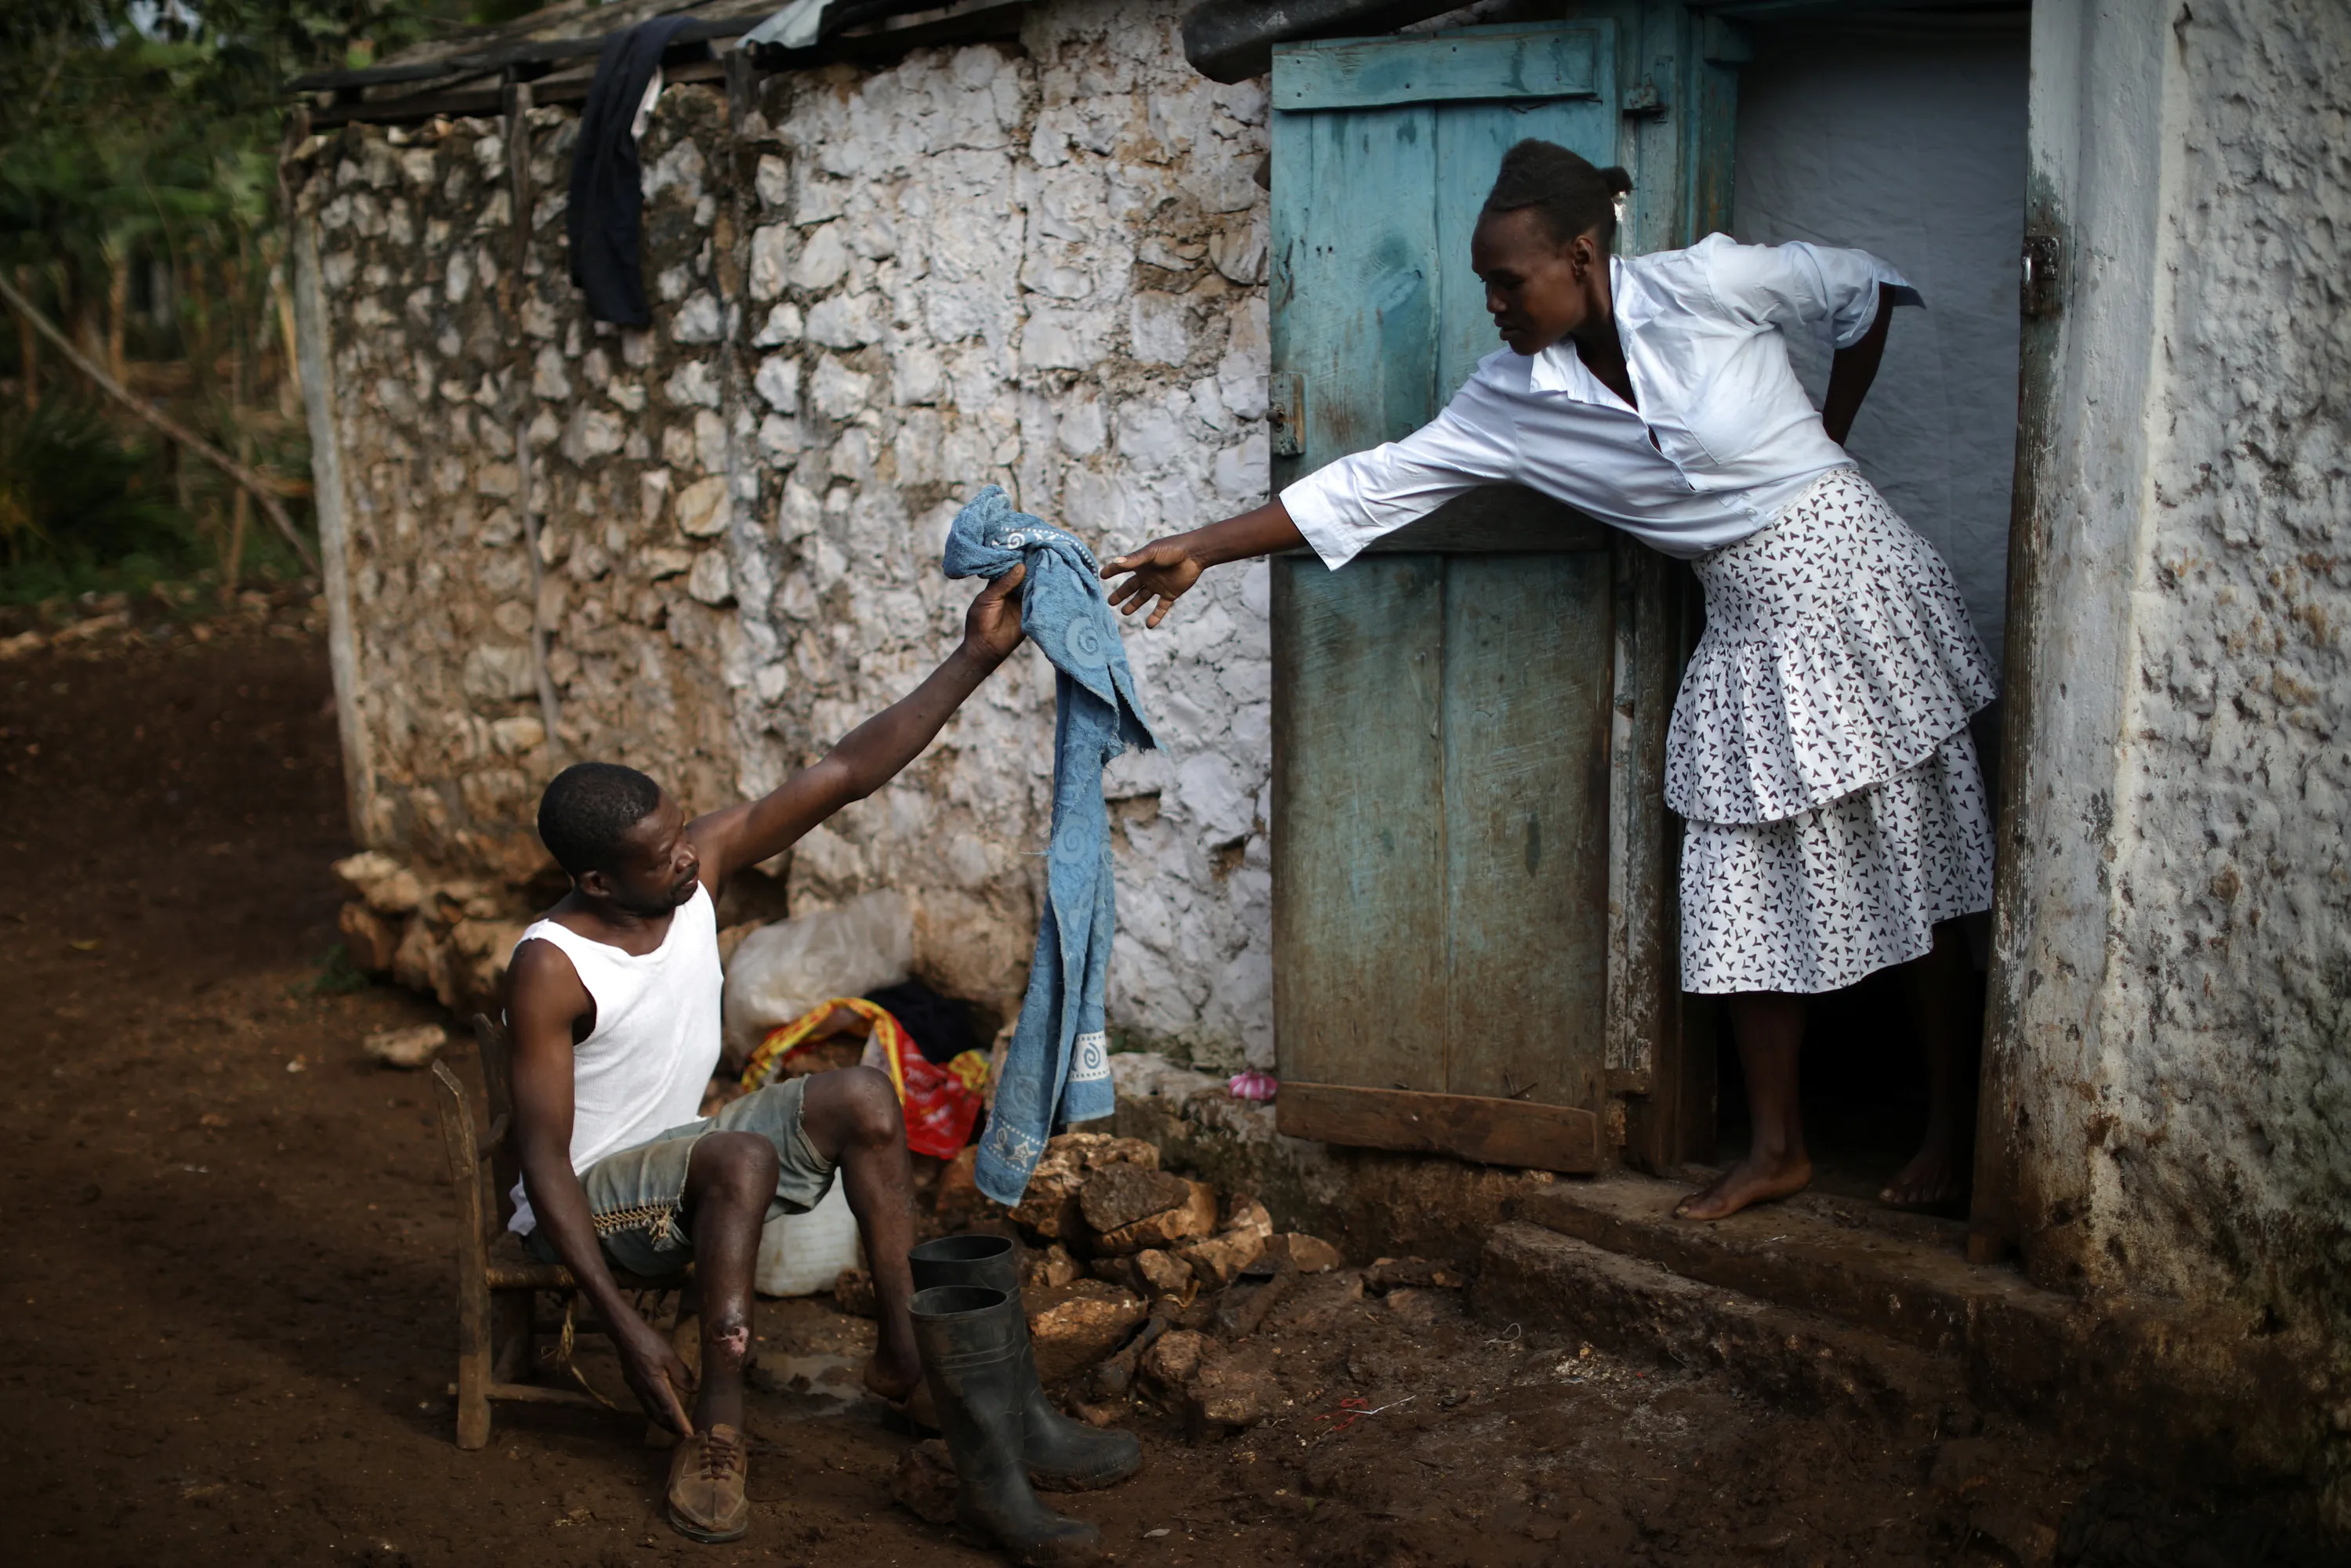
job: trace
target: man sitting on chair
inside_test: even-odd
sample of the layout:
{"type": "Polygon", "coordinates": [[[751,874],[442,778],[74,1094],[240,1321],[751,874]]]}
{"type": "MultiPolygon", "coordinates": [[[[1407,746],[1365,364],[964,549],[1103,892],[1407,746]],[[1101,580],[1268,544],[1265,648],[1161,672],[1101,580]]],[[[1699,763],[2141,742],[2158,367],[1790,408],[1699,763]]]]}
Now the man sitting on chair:
{"type": "Polygon", "coordinates": [[[686,821],[679,804],[643,773],[611,763],[583,762],[563,770],[544,791],[538,831],[574,885],[517,944],[507,978],[513,1103],[522,1176],[512,1227],[541,1260],[564,1264],[611,1335],[626,1380],[653,1419],[681,1434],[667,1492],[672,1524],[698,1542],[737,1540],[747,1531],[743,1379],[752,1343],[752,1284],[761,1228],[770,1216],[812,1208],[841,1172],[874,1277],[881,1331],[863,1381],[877,1396],[901,1406],[923,1377],[911,1325],[909,1167],[899,1106],[889,1077],[864,1067],[792,1078],[737,1100],[707,1121],[696,1115],[721,1051],[721,975],[714,899],[727,875],[776,855],[848,803],[871,794],[915,758],[1022,637],[1016,569],[977,596],[961,646],[910,695],[856,728],[821,759],[763,799],[686,821]],[[652,1277],[677,1274],[692,1260],[702,1305],[699,1378],[632,1308],[612,1278],[612,1267],[652,1277]]]}

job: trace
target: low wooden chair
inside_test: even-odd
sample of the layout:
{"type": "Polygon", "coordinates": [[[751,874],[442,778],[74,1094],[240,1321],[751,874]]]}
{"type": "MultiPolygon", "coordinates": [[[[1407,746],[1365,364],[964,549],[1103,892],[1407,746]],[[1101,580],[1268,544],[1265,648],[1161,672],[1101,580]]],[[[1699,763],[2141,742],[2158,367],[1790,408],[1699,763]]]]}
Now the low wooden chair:
{"type": "MultiPolygon", "coordinates": [[[[520,1163],[514,1144],[509,1074],[510,1041],[503,1023],[478,1013],[472,1019],[491,1115],[483,1133],[470,1094],[445,1061],[434,1064],[440,1120],[457,1200],[458,1371],[456,1384],[456,1441],[461,1449],[479,1449],[489,1440],[492,1402],[502,1401],[607,1407],[609,1404],[584,1388],[567,1388],[528,1381],[538,1370],[537,1295],[544,1291],[562,1299],[568,1313],[578,1285],[566,1266],[539,1262],[507,1228],[520,1163]]],[[[680,1288],[677,1279],[652,1280],[614,1270],[615,1281],[626,1291],[666,1294],[680,1288]]],[[[575,1332],[603,1333],[600,1325],[582,1324],[575,1332]]],[[[680,1339],[692,1331],[681,1312],[680,1339]]],[[[699,1358],[680,1346],[690,1364],[699,1358]]]]}

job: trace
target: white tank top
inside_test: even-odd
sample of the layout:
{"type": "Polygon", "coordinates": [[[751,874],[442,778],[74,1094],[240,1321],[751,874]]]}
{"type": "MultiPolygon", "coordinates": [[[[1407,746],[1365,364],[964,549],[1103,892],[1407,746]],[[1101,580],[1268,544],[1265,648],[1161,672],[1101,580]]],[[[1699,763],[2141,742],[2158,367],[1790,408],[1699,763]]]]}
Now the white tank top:
{"type": "MultiPolygon", "coordinates": [[[[549,919],[536,921],[517,941],[547,940],[566,954],[597,1009],[594,1030],[574,1048],[574,1123],[569,1155],[575,1172],[672,1128],[697,1120],[702,1097],[720,1054],[723,978],[713,901],[700,886],[675,913],[661,947],[640,956],[585,936],[549,919]]],[[[519,1180],[509,1229],[527,1236],[537,1225],[519,1180]]]]}

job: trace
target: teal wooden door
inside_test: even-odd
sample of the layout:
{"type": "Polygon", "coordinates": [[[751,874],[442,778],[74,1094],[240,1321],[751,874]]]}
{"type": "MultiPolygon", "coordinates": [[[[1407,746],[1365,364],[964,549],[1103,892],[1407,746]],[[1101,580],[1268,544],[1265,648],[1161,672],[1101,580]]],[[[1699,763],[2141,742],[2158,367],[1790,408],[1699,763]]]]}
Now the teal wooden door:
{"type": "MultiPolygon", "coordinates": [[[[1531,492],[1499,486],[1467,496],[1333,573],[1308,554],[1273,563],[1275,1013],[1283,1131],[1328,1142],[1449,1152],[1499,1164],[1586,1171],[1600,1163],[1611,981],[1611,722],[1618,664],[1616,554],[1603,528],[1531,492]]],[[[1497,340],[1468,260],[1469,234],[1506,147],[1530,135],[1560,142],[1603,164],[1617,161],[1614,26],[1600,21],[1297,46],[1277,50],[1273,77],[1273,340],[1280,483],[1432,419],[1497,340]]]]}

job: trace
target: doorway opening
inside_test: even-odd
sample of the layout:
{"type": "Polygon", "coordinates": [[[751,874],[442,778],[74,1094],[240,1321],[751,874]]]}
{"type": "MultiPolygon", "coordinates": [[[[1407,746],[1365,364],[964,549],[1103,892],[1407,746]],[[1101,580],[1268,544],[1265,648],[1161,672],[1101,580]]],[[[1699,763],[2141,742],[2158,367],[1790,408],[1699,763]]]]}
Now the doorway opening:
{"type": "MultiPolygon", "coordinates": [[[[2024,214],[2030,12],[2024,5],[1955,6],[1745,20],[1754,55],[1740,72],[1731,232],[1740,241],[1855,246],[1878,254],[1918,287],[1928,308],[1898,311],[1879,374],[1847,445],[1865,476],[1949,563],[1996,668],[2005,631],[2008,530],[2016,433],[2019,342],[2016,269],[2024,214]]],[[[1888,971],[1812,1000],[1803,1054],[1803,1104],[1818,1191],[1869,1200],[1916,1150],[1925,1124],[1928,1078],[1900,976],[1888,971]]],[[[1735,1161],[1749,1143],[1748,1103],[1727,1020],[1717,1009],[1717,1158],[1735,1161]]],[[[1960,1028],[1970,1048],[1962,1080],[1975,1082],[1989,920],[1967,921],[1977,976],[1960,1028]]],[[[1791,340],[1797,371],[1817,401],[1824,388],[1830,354],[1823,345],[1791,340]]],[[[1971,725],[1988,785],[1998,776],[1999,705],[1971,725]]],[[[1972,1098],[1959,1106],[1960,1179],[1971,1169],[1972,1098]]],[[[1965,1195],[1943,1212],[1965,1214],[1965,1195]]]]}

